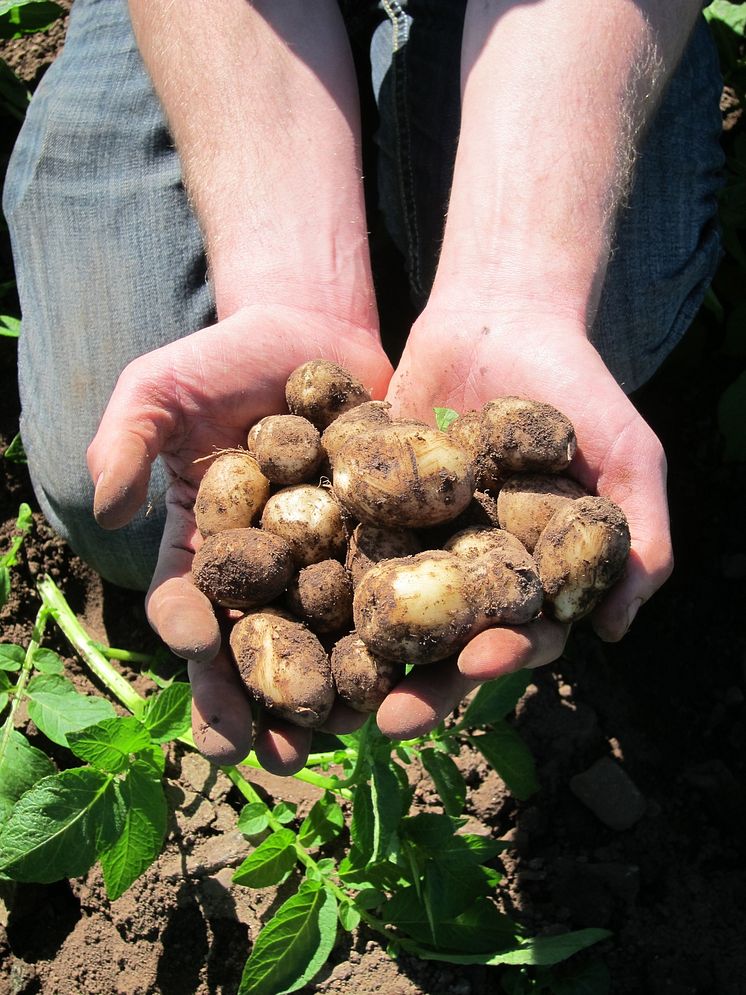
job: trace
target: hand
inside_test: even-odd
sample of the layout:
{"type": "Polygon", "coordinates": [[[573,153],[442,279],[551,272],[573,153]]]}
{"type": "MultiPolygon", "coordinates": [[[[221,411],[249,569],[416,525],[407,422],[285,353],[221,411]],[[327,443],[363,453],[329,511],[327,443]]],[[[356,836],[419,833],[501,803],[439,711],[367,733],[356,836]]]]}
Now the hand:
{"type": "MultiPolygon", "coordinates": [[[[632,548],[625,574],[592,615],[591,622],[602,640],[617,641],[624,635],[639,608],[671,574],[672,562],[665,483],[666,463],[661,444],[612,377],[588,339],[583,326],[573,316],[541,313],[537,309],[510,304],[501,307],[428,307],[414,327],[387,394],[396,412],[432,421],[433,406],[448,406],[460,412],[476,409],[495,397],[513,394],[551,403],[570,418],[577,432],[578,451],[569,472],[589,491],[608,497],[622,507],[630,524],[632,548]]],[[[437,724],[476,683],[519,669],[549,663],[561,654],[569,628],[546,618],[523,627],[496,627],[479,634],[460,654],[457,667],[439,663],[437,681],[432,667],[416,669],[386,700],[377,714],[380,728],[395,739],[418,735],[437,724]]]]}
{"type": "MultiPolygon", "coordinates": [[[[188,659],[194,697],[193,726],[196,745],[205,755],[219,763],[233,763],[245,757],[251,746],[252,722],[248,699],[226,654],[221,651],[221,626],[209,601],[191,582],[191,562],[201,540],[195,525],[193,506],[199,481],[209,464],[196,461],[220,448],[245,447],[247,431],[260,417],[285,411],[284,384],[290,372],[308,359],[327,358],[352,371],[377,399],[384,395],[392,371],[374,329],[357,327],[323,313],[287,307],[265,305],[242,308],[224,320],[135,360],[122,372],[88,453],[89,470],[95,485],[94,513],[104,528],[118,528],[130,520],[146,498],[152,461],[161,454],[173,479],[166,495],[167,517],[157,565],[145,602],[150,624],[175,654],[188,659]]],[[[258,731],[254,745],[262,763],[271,771],[288,773],[302,765],[309,748],[310,731],[275,721],[258,731]]],[[[348,719],[343,712],[330,721],[342,727],[348,719]]]]}

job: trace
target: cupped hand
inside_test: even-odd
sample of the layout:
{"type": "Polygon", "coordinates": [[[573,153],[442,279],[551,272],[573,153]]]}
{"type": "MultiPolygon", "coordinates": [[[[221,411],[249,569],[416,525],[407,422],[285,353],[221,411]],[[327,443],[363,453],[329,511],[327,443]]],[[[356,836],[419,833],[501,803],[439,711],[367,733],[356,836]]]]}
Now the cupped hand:
{"type": "MultiPolygon", "coordinates": [[[[622,639],[639,608],[668,577],[673,567],[666,492],[666,461],[660,442],[611,375],[580,324],[571,316],[543,313],[529,307],[514,308],[504,307],[427,308],[413,329],[387,394],[395,413],[433,421],[433,406],[449,407],[461,412],[476,409],[497,396],[516,395],[551,403],[569,417],[577,430],[578,450],[569,472],[589,491],[610,498],[622,507],[629,522],[632,546],[626,572],[591,616],[596,633],[607,642],[622,639]]],[[[383,732],[397,739],[423,733],[440,721],[476,683],[520,669],[548,663],[560,657],[569,627],[543,618],[521,628],[499,627],[481,632],[460,654],[457,666],[440,664],[436,683],[433,668],[418,668],[386,699],[377,716],[383,732]]]]}
{"type": "MultiPolygon", "coordinates": [[[[128,523],[146,499],[152,463],[160,454],[172,479],[165,497],[167,516],[157,565],[145,602],[150,624],[175,654],[188,659],[194,697],[193,728],[197,748],[220,764],[241,760],[251,748],[251,712],[236,671],[221,648],[221,623],[208,600],[191,582],[191,561],[201,542],[192,512],[198,484],[209,463],[201,459],[220,449],[245,447],[247,431],[260,417],[286,411],[284,388],[289,373],[308,359],[324,358],[338,363],[358,377],[376,399],[384,396],[392,372],[375,329],[359,327],[323,313],[287,307],[266,305],[244,308],[213,325],[136,359],[122,372],[88,452],[88,466],[95,485],[94,513],[100,525],[113,529],[128,523]]],[[[303,764],[311,738],[307,730],[274,722],[257,730],[254,748],[269,770],[288,774],[303,764]]]]}

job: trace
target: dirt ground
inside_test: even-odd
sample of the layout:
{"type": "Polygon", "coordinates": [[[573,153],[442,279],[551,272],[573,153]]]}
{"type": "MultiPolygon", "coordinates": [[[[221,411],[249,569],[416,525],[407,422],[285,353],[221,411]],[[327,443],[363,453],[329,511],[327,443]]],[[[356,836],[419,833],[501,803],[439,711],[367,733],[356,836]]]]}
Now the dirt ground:
{"type": "MultiPolygon", "coordinates": [[[[518,711],[517,724],[536,756],[542,790],[527,803],[516,803],[484,761],[466,751],[459,760],[467,777],[469,829],[512,839],[515,848],[501,861],[506,875],[499,894],[504,906],[535,932],[597,926],[613,930],[613,937],[593,950],[607,965],[614,995],[746,995],[746,791],[745,786],[746,692],[746,536],[740,522],[746,473],[744,464],[724,464],[716,420],[717,399],[735,373],[701,326],[635,400],[667,447],[670,465],[670,498],[677,565],[674,577],[643,610],[623,643],[608,647],[579,626],[563,659],[536,676],[518,711]],[[592,769],[595,814],[571,789],[571,779],[592,769]]],[[[158,862],[116,902],[107,901],[98,869],[77,880],[44,886],[0,884],[0,995],[202,995],[236,992],[242,966],[261,923],[283,898],[283,889],[254,891],[231,885],[232,871],[250,847],[234,827],[241,802],[228,781],[200,757],[173,750],[166,765],[172,814],[167,844],[158,862]]],[[[0,642],[26,641],[36,609],[35,580],[43,571],[52,574],[92,633],[131,650],[154,647],[139,598],[101,583],[37,516],[20,565],[14,572],[13,597],[0,614],[0,642]]],[[[500,991],[499,969],[451,967],[405,957],[393,962],[373,934],[342,935],[329,964],[306,992],[376,995],[480,995],[500,991]]],[[[25,468],[4,461],[0,477],[0,552],[7,547],[20,500],[34,501],[25,468]]],[[[14,437],[18,422],[14,342],[0,338],[0,450],[14,437]]],[[[271,799],[297,802],[301,818],[315,800],[315,792],[297,781],[252,774],[252,782],[271,799]]],[[[439,810],[439,802],[425,778],[416,792],[416,810],[439,810]]],[[[87,680],[64,644],[52,631],[50,645],[64,654],[76,682],[87,680]]],[[[55,749],[57,762],[65,763],[65,751],[55,749]]]]}

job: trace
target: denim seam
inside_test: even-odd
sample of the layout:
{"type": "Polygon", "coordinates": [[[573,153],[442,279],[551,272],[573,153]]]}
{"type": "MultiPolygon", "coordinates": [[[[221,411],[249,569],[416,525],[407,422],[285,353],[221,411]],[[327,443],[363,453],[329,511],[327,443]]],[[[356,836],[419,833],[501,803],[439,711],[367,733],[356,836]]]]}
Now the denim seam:
{"type": "MultiPolygon", "coordinates": [[[[417,221],[414,175],[413,171],[410,138],[411,129],[407,96],[407,72],[405,58],[400,61],[393,57],[391,65],[394,76],[395,106],[395,122],[399,160],[399,181],[409,252],[409,259],[411,268],[410,279],[415,293],[421,296],[422,288],[420,265],[420,239],[417,221]]],[[[392,23],[393,30],[392,43],[392,55],[394,56],[402,50],[407,41],[408,29],[405,14],[401,4],[393,0],[382,0],[382,4],[392,23]]]]}

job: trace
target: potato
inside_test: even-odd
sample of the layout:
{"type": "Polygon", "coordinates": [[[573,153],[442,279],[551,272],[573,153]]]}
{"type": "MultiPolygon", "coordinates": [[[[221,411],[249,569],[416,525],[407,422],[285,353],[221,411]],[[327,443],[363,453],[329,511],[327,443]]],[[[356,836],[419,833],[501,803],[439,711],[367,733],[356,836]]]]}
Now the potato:
{"type": "Polygon", "coordinates": [[[481,492],[487,491],[496,495],[499,490],[505,474],[485,450],[482,435],[482,411],[469,411],[460,416],[449,425],[447,432],[450,437],[469,453],[472,464],[476,488],[481,492]]]}
{"type": "Polygon", "coordinates": [[[335,458],[333,478],[334,488],[340,501],[355,516],[368,524],[399,527],[427,527],[455,518],[471,501],[474,491],[473,475],[467,453],[444,433],[432,428],[411,423],[392,423],[350,440],[340,449],[335,458]]]}
{"type": "Polygon", "coordinates": [[[465,644],[475,622],[475,611],[467,595],[468,582],[461,561],[455,556],[445,551],[429,551],[413,556],[380,562],[365,573],[356,589],[353,604],[353,617],[358,634],[370,651],[378,656],[411,664],[428,664],[448,657],[465,644]]]}
{"type": "Polygon", "coordinates": [[[227,529],[245,528],[251,526],[262,510],[270,494],[270,482],[262,473],[255,459],[247,453],[236,451],[229,451],[218,456],[207,470],[200,484],[194,508],[197,527],[203,537],[210,536],[227,529]]]}
{"type": "Polygon", "coordinates": [[[286,595],[287,604],[291,611],[315,632],[322,634],[337,632],[349,627],[352,617],[352,605],[353,591],[351,578],[347,569],[338,560],[325,560],[305,567],[290,582],[286,595]]]}
{"type": "Polygon", "coordinates": [[[262,422],[266,419],[262,418],[252,426],[247,435],[247,449],[253,456],[255,447],[255,440],[262,422]]]}
{"type": "Polygon", "coordinates": [[[574,428],[566,417],[551,405],[515,397],[504,397],[489,402],[482,408],[482,452],[492,460],[500,473],[505,476],[520,472],[559,473],[568,467],[575,453],[576,443],[574,428]]]}
{"type": "Polygon", "coordinates": [[[353,586],[357,586],[362,576],[371,566],[380,561],[414,555],[422,551],[422,546],[415,533],[409,530],[388,528],[361,523],[354,530],[351,537],[346,561],[346,565],[351,574],[353,586]]]}
{"type": "Polygon", "coordinates": [[[255,612],[247,615],[234,626],[229,639],[231,650],[244,684],[254,699],[272,714],[301,726],[316,727],[322,725],[328,715],[334,700],[334,688],[329,660],[317,638],[300,623],[288,620],[275,613],[255,612]]]}
{"type": "Polygon", "coordinates": [[[575,481],[567,477],[532,474],[521,474],[508,478],[498,494],[497,504],[500,526],[520,539],[528,551],[532,552],[541,533],[555,512],[561,507],[586,494],[584,488],[575,481]]]}
{"type": "Polygon", "coordinates": [[[297,566],[305,566],[327,559],[343,559],[345,555],[347,532],[342,511],[331,488],[301,484],[280,491],[269,499],[262,514],[261,523],[263,529],[283,538],[290,544],[297,566]]]}
{"type": "Polygon", "coordinates": [[[332,674],[338,697],[355,710],[362,712],[375,712],[390,692],[405,676],[405,665],[400,662],[383,659],[370,652],[357,633],[353,632],[336,643],[331,654],[331,666],[332,674]]]}
{"type": "Polygon", "coordinates": [[[313,360],[302,365],[292,372],[286,384],[286,400],[291,413],[305,417],[322,431],[344,412],[372,399],[363,385],[350,373],[337,364],[324,360],[313,360]]]}
{"type": "Polygon", "coordinates": [[[293,573],[294,567],[292,548],[284,539],[255,528],[225,530],[206,538],[193,560],[192,573],[194,584],[214,603],[231,608],[251,608],[267,604],[284,591],[293,573]]]}
{"type": "Polygon", "coordinates": [[[348,439],[358,436],[361,431],[366,433],[371,425],[383,425],[391,423],[389,412],[391,405],[386,402],[378,401],[368,401],[343,413],[337,418],[325,429],[321,438],[321,443],[332,465],[337,454],[348,439]]]}
{"type": "Polygon", "coordinates": [[[534,557],[545,594],[545,608],[560,622],[573,622],[590,613],[623,572],[630,549],[630,533],[624,513],[617,505],[604,497],[581,497],[557,510],[542,533],[534,549],[534,557]]]}
{"type": "Polygon", "coordinates": [[[320,468],[324,456],[318,431],[308,420],[296,415],[277,415],[263,418],[257,426],[253,441],[253,449],[256,460],[262,472],[274,484],[286,486],[310,481],[320,468]]]}

